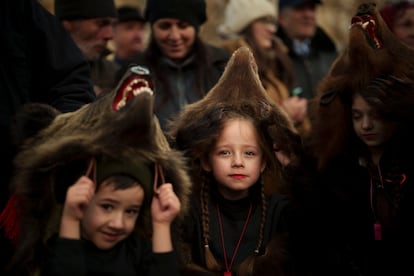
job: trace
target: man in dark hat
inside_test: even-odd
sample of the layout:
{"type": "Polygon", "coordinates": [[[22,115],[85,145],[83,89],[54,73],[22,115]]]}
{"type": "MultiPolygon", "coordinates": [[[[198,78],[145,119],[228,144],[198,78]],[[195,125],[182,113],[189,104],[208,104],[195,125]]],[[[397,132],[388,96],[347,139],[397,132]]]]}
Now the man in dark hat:
{"type": "Polygon", "coordinates": [[[62,22],[64,27],[71,35],[73,39],[91,65],[91,74],[95,92],[98,95],[102,93],[111,91],[116,85],[114,77],[117,67],[114,63],[105,59],[110,52],[107,47],[108,41],[113,38],[113,33],[112,26],[115,22],[117,17],[117,9],[116,11],[114,0],[55,0],[55,14],[62,22]]]}
{"type": "Polygon", "coordinates": [[[320,80],[325,76],[338,53],[335,44],[322,28],[317,25],[317,16],[316,9],[318,5],[323,3],[319,0],[279,0],[279,28],[276,35],[282,39],[289,48],[289,55],[294,65],[295,79],[295,87],[291,93],[298,96],[310,99],[314,97],[316,92],[316,88],[320,80]]]}
{"type": "Polygon", "coordinates": [[[146,27],[146,21],[141,13],[141,10],[137,7],[125,5],[118,8],[118,19],[114,26],[113,31],[114,35],[113,39],[114,45],[114,55],[113,60],[121,66],[126,65],[131,61],[133,57],[144,51],[147,32],[146,27]]]}

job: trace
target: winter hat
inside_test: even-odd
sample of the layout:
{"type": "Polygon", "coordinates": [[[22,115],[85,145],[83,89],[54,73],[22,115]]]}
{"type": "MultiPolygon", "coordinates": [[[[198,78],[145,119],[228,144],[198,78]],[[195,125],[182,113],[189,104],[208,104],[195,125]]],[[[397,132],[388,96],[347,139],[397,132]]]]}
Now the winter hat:
{"type": "Polygon", "coordinates": [[[147,192],[151,192],[152,180],[150,164],[146,162],[140,161],[136,161],[131,160],[128,162],[123,162],[123,161],[111,158],[101,158],[97,161],[96,170],[96,179],[98,183],[100,183],[107,178],[113,175],[121,174],[126,175],[133,178],[140,183],[140,184],[144,189],[146,196],[147,192]]]}
{"type": "Polygon", "coordinates": [[[145,13],[145,17],[151,24],[157,20],[161,18],[176,18],[188,22],[192,25],[197,29],[206,21],[206,5],[205,0],[147,0],[146,8],[145,13]]]}
{"type": "Polygon", "coordinates": [[[321,4],[323,3],[319,0],[280,0],[279,3],[279,8],[280,10],[286,7],[290,7],[289,6],[293,7],[301,5],[307,2],[313,2],[315,4],[321,4]]]}
{"type": "Polygon", "coordinates": [[[54,12],[57,18],[61,20],[85,19],[107,17],[117,17],[117,13],[115,5],[114,0],[55,0],[54,8],[54,12]]]}
{"type": "Polygon", "coordinates": [[[277,18],[278,10],[277,6],[268,0],[230,0],[226,7],[224,14],[224,22],[218,28],[218,33],[224,37],[228,37],[239,34],[242,31],[251,23],[255,20],[264,17],[269,16],[277,18]]]}
{"type": "Polygon", "coordinates": [[[142,14],[140,9],[137,7],[130,6],[128,5],[124,5],[126,6],[122,6],[117,9],[118,17],[118,22],[122,22],[135,21],[144,22],[146,21],[142,14]]]}

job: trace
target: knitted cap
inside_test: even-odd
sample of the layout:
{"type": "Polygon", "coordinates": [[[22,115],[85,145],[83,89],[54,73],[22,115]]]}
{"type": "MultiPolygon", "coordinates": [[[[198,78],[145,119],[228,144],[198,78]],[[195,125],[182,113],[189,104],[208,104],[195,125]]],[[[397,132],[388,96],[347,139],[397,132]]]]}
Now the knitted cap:
{"type": "Polygon", "coordinates": [[[315,4],[321,4],[323,3],[319,0],[279,0],[279,8],[280,10],[286,7],[291,6],[298,6],[303,4],[307,2],[313,2],[315,4]]]}
{"type": "Polygon", "coordinates": [[[97,183],[101,183],[103,181],[107,178],[114,175],[126,175],[135,179],[140,184],[144,191],[145,199],[151,199],[153,191],[153,182],[152,171],[149,164],[141,161],[131,160],[127,163],[122,161],[108,158],[101,158],[97,160],[96,169],[96,179],[97,183]]]}
{"type": "Polygon", "coordinates": [[[146,21],[142,14],[140,9],[137,7],[126,5],[124,6],[122,6],[117,9],[118,17],[118,22],[122,22],[135,21],[145,22],[146,21]]]}
{"type": "Polygon", "coordinates": [[[175,18],[184,21],[188,22],[192,25],[196,27],[196,29],[206,21],[206,5],[205,0],[147,0],[146,8],[145,13],[145,17],[151,24],[157,20],[161,18],[175,18]]]}
{"type": "Polygon", "coordinates": [[[278,11],[278,7],[269,0],[230,0],[226,7],[224,14],[224,22],[218,27],[218,31],[220,35],[226,36],[230,36],[238,34],[246,28],[250,24],[255,20],[264,17],[269,16],[277,18],[278,11]]]}
{"type": "Polygon", "coordinates": [[[115,6],[114,0],[55,0],[54,8],[54,12],[57,18],[61,20],[68,19],[68,20],[79,19],[101,18],[104,17],[117,17],[117,12],[115,6]]]}

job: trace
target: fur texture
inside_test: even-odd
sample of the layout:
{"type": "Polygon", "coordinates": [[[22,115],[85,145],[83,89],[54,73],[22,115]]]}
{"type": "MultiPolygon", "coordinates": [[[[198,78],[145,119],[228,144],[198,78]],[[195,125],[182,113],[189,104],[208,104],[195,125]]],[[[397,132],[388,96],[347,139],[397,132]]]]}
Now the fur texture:
{"type": "MultiPolygon", "coordinates": [[[[68,186],[73,184],[78,178],[86,172],[89,161],[93,158],[103,155],[127,162],[138,160],[161,165],[166,181],[172,183],[182,205],[182,210],[177,220],[181,219],[188,209],[188,197],[191,187],[191,183],[187,172],[185,160],[181,153],[170,148],[159,126],[158,121],[153,112],[153,93],[147,81],[131,71],[126,74],[116,89],[111,93],[105,95],[75,112],[57,115],[48,126],[41,130],[34,136],[26,140],[15,161],[16,171],[12,184],[12,191],[19,200],[18,215],[21,219],[19,241],[17,249],[16,259],[24,263],[31,263],[35,254],[41,257],[45,240],[57,231],[60,218],[60,211],[68,186]],[[140,91],[137,95],[133,95],[132,91],[140,91]]],[[[152,229],[149,220],[150,214],[149,210],[144,216],[144,226],[145,230],[152,229]]],[[[136,230],[145,232],[143,228],[136,230]]],[[[145,234],[151,234],[151,230],[145,234]]]]}
{"type": "MultiPolygon", "coordinates": [[[[217,84],[213,87],[203,99],[195,103],[187,105],[180,114],[181,115],[169,124],[169,137],[173,143],[177,144],[179,149],[185,151],[192,149],[191,155],[203,144],[204,139],[214,126],[211,125],[211,119],[209,116],[220,113],[215,111],[228,108],[234,110],[252,113],[257,119],[261,121],[264,132],[270,136],[270,140],[281,150],[287,153],[291,153],[291,159],[294,160],[297,152],[296,144],[300,137],[288,115],[271,100],[260,81],[258,74],[258,68],[252,53],[248,47],[243,46],[234,52],[217,84]]],[[[273,171],[273,176],[270,176],[271,184],[266,185],[266,191],[273,192],[282,186],[277,187],[278,172],[273,171]]],[[[198,158],[201,156],[193,156],[192,158],[198,158]]]]}
{"type": "MultiPolygon", "coordinates": [[[[169,137],[174,146],[186,153],[189,158],[193,172],[194,198],[199,198],[201,208],[203,239],[208,241],[208,222],[209,216],[206,197],[210,196],[205,190],[210,184],[203,172],[199,162],[215,142],[220,132],[219,123],[222,115],[229,111],[240,114],[245,114],[254,119],[255,123],[258,127],[260,139],[267,149],[264,153],[267,163],[267,167],[263,176],[263,183],[261,188],[262,210],[266,209],[265,192],[271,193],[275,191],[287,191],[283,184],[282,167],[276,160],[274,152],[275,147],[289,155],[293,162],[297,158],[299,141],[300,137],[286,113],[277,106],[269,97],[259,79],[257,66],[252,53],[248,47],[241,47],[232,54],[223,74],[218,82],[202,100],[186,106],[180,114],[169,125],[169,137]]],[[[196,245],[184,243],[180,244],[179,252],[183,266],[182,275],[219,275],[215,271],[220,269],[213,262],[209,263],[212,258],[211,251],[204,249],[204,244],[196,245]],[[193,262],[191,249],[198,246],[205,250],[206,260],[208,271],[193,262]]],[[[284,242],[271,242],[266,248],[266,254],[259,256],[251,256],[240,264],[240,275],[267,275],[262,273],[267,272],[282,271],[286,259],[274,257],[285,256],[283,248],[284,242]],[[255,265],[261,266],[259,270],[255,265]]],[[[258,232],[258,242],[263,236],[262,227],[258,232]]],[[[263,211],[261,227],[264,226],[265,215],[266,211],[263,211]]]]}
{"type": "Polygon", "coordinates": [[[350,114],[350,110],[344,106],[342,102],[350,97],[352,91],[357,91],[366,87],[372,78],[391,75],[401,78],[414,79],[414,50],[404,44],[390,31],[373,3],[365,3],[360,5],[355,15],[351,21],[348,46],[332,65],[328,75],[320,82],[314,110],[311,111],[314,119],[313,143],[314,155],[318,157],[319,168],[323,170],[335,156],[344,151],[345,143],[349,137],[351,125],[344,123],[350,114]]]}

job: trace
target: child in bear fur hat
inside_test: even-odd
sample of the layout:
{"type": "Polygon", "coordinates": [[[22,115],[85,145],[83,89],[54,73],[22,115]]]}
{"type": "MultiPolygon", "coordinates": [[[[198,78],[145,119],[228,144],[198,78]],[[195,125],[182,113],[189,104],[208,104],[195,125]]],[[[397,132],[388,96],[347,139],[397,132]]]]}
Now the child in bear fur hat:
{"type": "Polygon", "coordinates": [[[277,107],[267,95],[258,77],[256,64],[249,48],[242,47],[235,51],[218,83],[202,100],[187,106],[169,126],[171,142],[179,149],[187,153],[193,171],[194,192],[189,215],[182,227],[179,251],[181,275],[192,275],[203,272],[203,275],[251,275],[284,275],[288,273],[290,254],[288,253],[286,236],[288,232],[287,216],[290,204],[288,196],[272,192],[280,187],[283,176],[283,165],[298,162],[299,136],[285,112],[277,107]],[[285,159],[278,159],[276,151],[282,154],[285,159]]]}
{"type": "MultiPolygon", "coordinates": [[[[0,216],[0,225],[15,243],[16,249],[10,268],[11,275],[140,275],[160,275],[173,274],[178,271],[170,233],[172,225],[184,217],[191,183],[188,176],[182,154],[170,148],[153,113],[153,93],[145,68],[133,67],[124,77],[117,89],[75,112],[64,114],[56,112],[38,112],[43,108],[51,108],[43,105],[36,105],[26,110],[29,114],[20,117],[33,119],[33,114],[45,114],[48,118],[41,123],[42,128],[26,137],[15,162],[15,172],[11,187],[13,196],[0,216]]],[[[21,135],[30,134],[22,129],[21,135]]],[[[28,124],[21,121],[23,127],[28,124]]]]}

